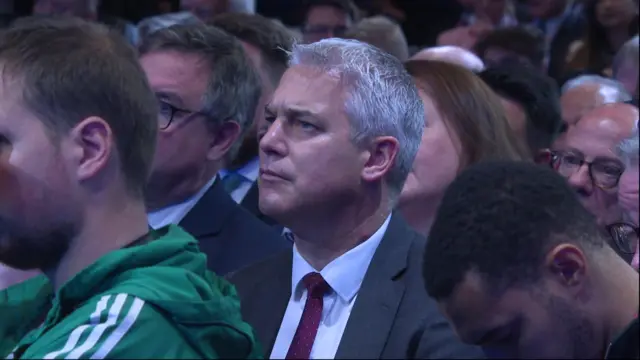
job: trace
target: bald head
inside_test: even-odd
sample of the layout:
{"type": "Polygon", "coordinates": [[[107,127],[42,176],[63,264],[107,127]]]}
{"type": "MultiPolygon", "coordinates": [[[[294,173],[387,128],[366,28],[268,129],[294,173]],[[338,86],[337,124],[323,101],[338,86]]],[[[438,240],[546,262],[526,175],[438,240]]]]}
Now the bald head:
{"type": "Polygon", "coordinates": [[[585,75],[569,80],[562,88],[561,102],[563,119],[569,127],[574,125],[588,112],[600,106],[605,104],[626,102],[632,99],[631,95],[625,89],[622,84],[614,80],[594,75],[585,75]]]}
{"type": "Polygon", "coordinates": [[[577,130],[588,130],[599,131],[602,137],[608,137],[617,142],[619,142],[631,135],[635,127],[638,120],[639,114],[638,108],[632,105],[621,103],[613,103],[600,106],[586,113],[575,126],[577,130]]]}
{"type": "Polygon", "coordinates": [[[484,70],[484,63],[480,58],[468,50],[454,46],[440,46],[423,49],[410,58],[413,60],[433,60],[446,62],[461,66],[473,72],[477,73],[484,70]]]}

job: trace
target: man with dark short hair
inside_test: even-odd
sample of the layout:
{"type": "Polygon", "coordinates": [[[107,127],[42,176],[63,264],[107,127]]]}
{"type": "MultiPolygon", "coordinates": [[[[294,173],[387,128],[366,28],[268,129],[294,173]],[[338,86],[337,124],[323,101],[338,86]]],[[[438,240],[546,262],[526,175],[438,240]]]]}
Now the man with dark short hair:
{"type": "Polygon", "coordinates": [[[431,230],[424,257],[424,279],[427,291],[435,299],[463,342],[482,346],[491,358],[564,358],[568,359],[639,358],[639,327],[637,318],[639,302],[639,274],[621,258],[608,244],[607,234],[600,231],[593,216],[582,206],[564,179],[548,168],[533,164],[509,162],[488,162],[471,166],[453,182],[446,192],[431,230]]]}
{"type": "Polygon", "coordinates": [[[0,225],[0,262],[21,270],[37,269],[45,274],[0,291],[0,357],[10,359],[53,358],[244,358],[256,356],[258,351],[249,326],[241,320],[238,300],[231,285],[207,271],[206,255],[199,251],[197,241],[179,227],[170,226],[149,230],[143,193],[153,158],[158,127],[158,102],[150,88],[135,52],[122,38],[99,25],[72,18],[46,19],[29,18],[0,33],[0,225]]]}

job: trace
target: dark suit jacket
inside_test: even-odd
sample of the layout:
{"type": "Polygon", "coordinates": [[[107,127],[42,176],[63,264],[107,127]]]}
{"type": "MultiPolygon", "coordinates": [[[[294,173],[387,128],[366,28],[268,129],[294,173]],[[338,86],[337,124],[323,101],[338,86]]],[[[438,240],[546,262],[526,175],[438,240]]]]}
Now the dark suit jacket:
{"type": "MultiPolygon", "coordinates": [[[[422,262],[425,239],[410,229],[398,214],[394,214],[387,230],[377,250],[367,271],[337,351],[336,358],[397,358],[482,358],[482,352],[477,348],[461,344],[445,319],[440,313],[435,302],[427,296],[422,279],[422,262]]],[[[231,282],[235,284],[241,300],[241,309],[245,320],[253,326],[267,357],[270,354],[291,294],[292,251],[282,253],[230,276],[231,282]]]]}
{"type": "Polygon", "coordinates": [[[277,224],[277,222],[271,218],[261,212],[259,208],[259,193],[258,184],[256,180],[240,203],[244,208],[260,220],[268,225],[272,226],[277,224]]]}
{"type": "Polygon", "coordinates": [[[220,183],[216,181],[184,218],[179,225],[193,236],[199,240],[199,247],[208,257],[208,268],[218,274],[223,275],[250,265],[280,252],[291,248],[291,243],[284,238],[271,227],[263,223],[236,203],[225,191],[220,183]]]}

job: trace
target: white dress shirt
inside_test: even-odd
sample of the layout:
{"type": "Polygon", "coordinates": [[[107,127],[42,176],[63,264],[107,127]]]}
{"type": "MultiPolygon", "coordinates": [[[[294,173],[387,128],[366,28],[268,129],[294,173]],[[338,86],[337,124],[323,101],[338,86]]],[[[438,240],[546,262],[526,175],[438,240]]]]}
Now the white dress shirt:
{"type": "MultiPolygon", "coordinates": [[[[370,238],[333,261],[323,268],[320,273],[330,286],[332,290],[323,297],[323,311],[322,316],[310,357],[312,359],[333,359],[335,356],[363,279],[376,250],[386,231],[390,220],[390,215],[382,225],[370,238]]],[[[302,282],[303,276],[316,271],[298,252],[294,244],[293,253],[292,282],[292,293],[271,353],[270,359],[284,359],[286,356],[300,321],[306,301],[307,292],[302,282]]]]}
{"type": "MultiPolygon", "coordinates": [[[[241,168],[236,172],[243,176],[246,180],[233,191],[230,194],[236,203],[240,204],[251,188],[257,179],[259,174],[259,158],[256,157],[241,168]]],[[[227,170],[220,170],[219,174],[223,180],[226,175],[230,172],[227,170]]]]}
{"type": "Polygon", "coordinates": [[[200,191],[190,198],[183,202],[154,211],[147,214],[149,225],[154,229],[158,229],[171,224],[178,224],[210,188],[215,181],[217,176],[214,176],[200,191]]]}

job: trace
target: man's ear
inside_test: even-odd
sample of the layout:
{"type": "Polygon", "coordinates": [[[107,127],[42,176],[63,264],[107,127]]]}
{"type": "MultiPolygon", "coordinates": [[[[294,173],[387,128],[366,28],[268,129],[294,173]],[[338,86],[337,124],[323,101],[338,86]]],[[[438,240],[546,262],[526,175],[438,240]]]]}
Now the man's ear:
{"type": "Polygon", "coordinates": [[[77,164],[76,175],[79,181],[87,180],[95,177],[100,171],[106,167],[109,161],[112,150],[113,142],[112,130],[104,119],[97,117],[90,117],[83,120],[71,129],[70,136],[72,149],[71,153],[75,164],[77,164]]]}
{"type": "Polygon", "coordinates": [[[545,266],[546,272],[550,275],[554,282],[567,289],[576,296],[582,295],[587,281],[587,261],[584,252],[578,247],[572,244],[561,244],[552,249],[547,255],[545,259],[545,266]]]}
{"type": "Polygon", "coordinates": [[[212,130],[212,136],[207,157],[208,160],[214,160],[214,161],[223,159],[236,141],[238,141],[241,131],[239,124],[234,121],[226,121],[212,130]]]}
{"type": "Polygon", "coordinates": [[[372,182],[383,178],[390,170],[394,163],[399,150],[399,144],[397,139],[390,136],[383,136],[373,140],[366,155],[368,157],[365,161],[364,167],[361,175],[363,180],[367,182],[372,182]]]}

